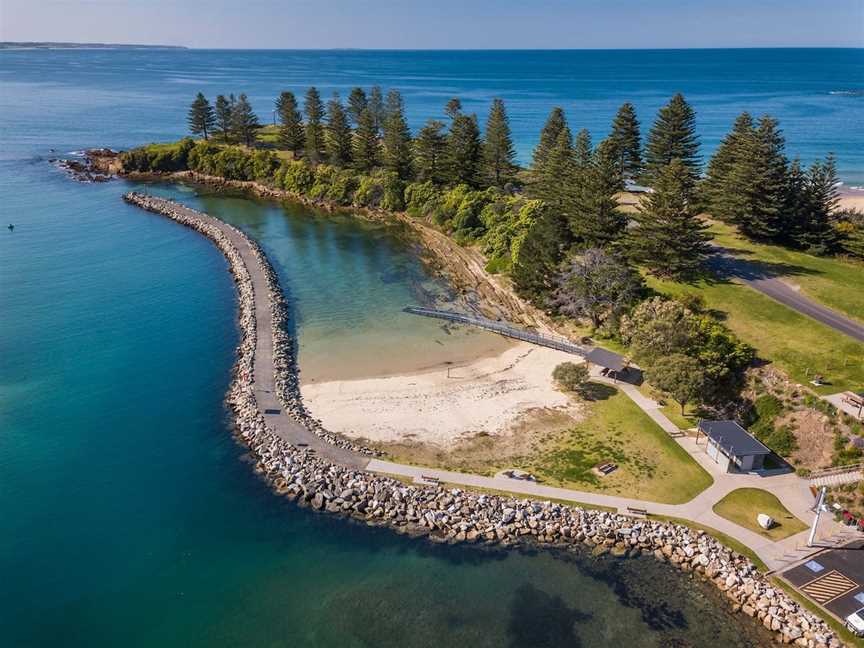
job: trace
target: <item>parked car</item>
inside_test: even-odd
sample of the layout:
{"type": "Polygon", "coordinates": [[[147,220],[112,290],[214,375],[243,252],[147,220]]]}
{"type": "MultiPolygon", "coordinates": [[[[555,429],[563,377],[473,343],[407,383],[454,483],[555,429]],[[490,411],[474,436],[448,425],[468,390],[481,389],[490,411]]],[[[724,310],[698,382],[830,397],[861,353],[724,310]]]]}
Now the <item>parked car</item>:
{"type": "Polygon", "coordinates": [[[845,621],[845,625],[855,636],[864,637],[864,608],[862,608],[846,617],[845,621]]]}

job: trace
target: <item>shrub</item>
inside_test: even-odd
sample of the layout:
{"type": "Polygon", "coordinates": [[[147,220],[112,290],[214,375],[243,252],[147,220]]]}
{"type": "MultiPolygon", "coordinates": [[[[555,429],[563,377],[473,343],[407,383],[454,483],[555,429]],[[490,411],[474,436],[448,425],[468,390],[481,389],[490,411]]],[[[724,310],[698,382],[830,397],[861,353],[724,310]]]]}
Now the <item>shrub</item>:
{"type": "Polygon", "coordinates": [[[374,208],[379,207],[383,199],[384,193],[384,188],[380,178],[373,176],[362,176],[359,181],[358,186],[354,194],[354,204],[361,207],[374,208]]]}
{"type": "Polygon", "coordinates": [[[283,176],[282,185],[285,190],[302,195],[307,193],[311,188],[315,181],[315,177],[308,165],[301,161],[292,161],[282,164],[283,172],[283,176]]]}
{"type": "Polygon", "coordinates": [[[581,391],[583,387],[590,377],[589,370],[585,364],[578,364],[571,362],[565,362],[556,366],[553,371],[552,376],[556,383],[563,388],[570,391],[581,391]]]}

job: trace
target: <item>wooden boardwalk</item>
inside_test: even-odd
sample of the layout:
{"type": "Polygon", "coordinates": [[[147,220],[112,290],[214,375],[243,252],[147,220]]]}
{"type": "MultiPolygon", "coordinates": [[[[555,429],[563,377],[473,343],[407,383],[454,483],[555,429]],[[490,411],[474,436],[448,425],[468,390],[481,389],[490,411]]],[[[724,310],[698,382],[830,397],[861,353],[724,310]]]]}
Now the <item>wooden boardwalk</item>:
{"type": "Polygon", "coordinates": [[[475,316],[471,316],[451,311],[447,311],[421,307],[410,306],[403,309],[404,312],[473,326],[496,333],[500,335],[584,357],[590,349],[585,346],[579,345],[561,336],[543,335],[514,327],[506,323],[475,316]]]}

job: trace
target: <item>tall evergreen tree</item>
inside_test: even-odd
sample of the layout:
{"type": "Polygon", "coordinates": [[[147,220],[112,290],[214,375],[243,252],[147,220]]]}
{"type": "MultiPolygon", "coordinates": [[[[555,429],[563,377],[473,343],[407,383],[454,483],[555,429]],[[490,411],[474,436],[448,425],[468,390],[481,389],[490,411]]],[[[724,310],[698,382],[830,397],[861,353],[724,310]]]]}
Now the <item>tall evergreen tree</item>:
{"type": "Polygon", "coordinates": [[[231,129],[237,138],[250,147],[254,144],[256,131],[261,127],[258,118],[253,111],[251,106],[245,93],[241,93],[232,110],[231,119],[231,129]]]}
{"type": "Polygon", "coordinates": [[[327,125],[325,137],[325,146],[329,163],[336,166],[346,166],[350,164],[352,159],[352,133],[346,112],[340,100],[338,93],[334,93],[333,98],[328,102],[327,113],[327,125]]]}
{"type": "Polygon", "coordinates": [[[642,164],[640,125],[636,115],[634,106],[627,101],[619,109],[613,121],[610,137],[619,161],[621,173],[625,178],[636,178],[641,174],[642,164]]]}
{"type": "Polygon", "coordinates": [[[664,166],[670,163],[672,159],[679,159],[689,171],[693,184],[698,180],[700,173],[699,143],[695,128],[695,112],[679,92],[670,101],[667,105],[661,108],[650,132],[646,149],[645,172],[646,181],[649,185],[664,166]]]}
{"type": "Polygon", "coordinates": [[[538,304],[545,305],[546,298],[554,287],[559,265],[563,256],[561,221],[550,206],[542,204],[526,229],[512,245],[512,265],[511,276],[517,290],[521,295],[538,304]]]}
{"type": "Polygon", "coordinates": [[[796,242],[802,247],[816,254],[827,254],[835,251],[839,242],[839,237],[832,223],[832,215],[837,209],[839,198],[837,186],[839,181],[836,170],[836,162],[832,153],[823,161],[814,162],[810,167],[807,174],[806,205],[806,216],[803,227],[796,242]]]}
{"type": "Polygon", "coordinates": [[[203,94],[200,91],[191,105],[188,116],[188,122],[190,130],[193,134],[202,134],[206,141],[208,138],[208,134],[213,131],[216,121],[214,110],[203,94]]]}
{"type": "Polygon", "coordinates": [[[705,179],[700,182],[699,187],[700,198],[712,215],[719,219],[726,220],[724,205],[729,191],[729,178],[731,171],[744,153],[745,142],[754,136],[754,126],[752,118],[749,113],[745,112],[736,118],[731,131],[726,135],[710,160],[708,166],[705,179]]]}
{"type": "Polygon", "coordinates": [[[575,200],[574,196],[579,189],[576,179],[576,166],[574,158],[573,143],[570,129],[565,124],[558,132],[557,138],[551,147],[544,155],[542,164],[533,171],[533,179],[531,187],[531,195],[542,200],[564,218],[571,212],[575,200]]]}
{"type": "Polygon", "coordinates": [[[456,184],[464,183],[470,186],[476,186],[480,183],[482,154],[482,145],[476,115],[467,115],[459,113],[452,120],[446,143],[446,174],[449,182],[456,184]]]}
{"type": "Polygon", "coordinates": [[[275,104],[279,123],[278,140],[280,145],[296,154],[302,150],[304,142],[303,126],[295,95],[291,92],[286,91],[281,93],[275,104]]]}
{"type": "Polygon", "coordinates": [[[551,112],[541,132],[540,139],[538,144],[533,153],[532,168],[534,172],[539,172],[543,165],[549,152],[555,147],[558,141],[561,130],[567,127],[567,121],[563,110],[559,107],[555,107],[551,112]]]}
{"type": "Polygon", "coordinates": [[[304,130],[305,150],[306,158],[314,164],[321,161],[325,145],[324,129],[322,123],[324,112],[324,107],[317,88],[313,86],[307,90],[304,103],[304,112],[306,119],[304,130]]]}
{"type": "Polygon", "coordinates": [[[591,136],[588,130],[583,128],[577,134],[573,142],[573,157],[576,173],[576,181],[581,184],[581,177],[590,167],[594,157],[594,153],[591,136]]]}
{"type": "Polygon", "coordinates": [[[378,165],[380,160],[380,143],[374,115],[367,107],[360,113],[355,131],[353,155],[355,167],[360,170],[368,173],[378,165]]]}
{"type": "Polygon", "coordinates": [[[368,105],[368,100],[365,91],[359,87],[354,87],[349,94],[347,112],[352,122],[355,126],[359,124],[360,117],[363,111],[367,109],[368,105]]]}
{"type": "Polygon", "coordinates": [[[230,140],[232,118],[231,120],[232,103],[225,96],[220,94],[216,97],[214,114],[217,129],[223,140],[226,141],[230,140]]]}
{"type": "Polygon", "coordinates": [[[581,247],[594,247],[607,248],[620,239],[626,226],[626,218],[619,210],[616,196],[624,187],[615,147],[606,139],[595,149],[589,168],[582,174],[582,186],[578,188],[576,201],[569,215],[571,233],[581,247]]]}
{"type": "Polygon", "coordinates": [[[445,106],[445,115],[450,119],[455,121],[456,117],[462,114],[462,106],[461,101],[458,97],[454,97],[449,100],[445,106]]]}
{"type": "Polygon", "coordinates": [[[708,227],[693,211],[691,205],[692,197],[689,170],[680,160],[675,159],[662,168],[653,185],[654,192],[645,195],[640,204],[638,212],[633,216],[634,225],[627,232],[627,249],[635,262],[648,268],[652,274],[677,278],[692,277],[701,270],[709,250],[710,235],[707,231],[708,227]]]}
{"type": "Polygon", "coordinates": [[[375,121],[375,127],[379,134],[383,128],[385,117],[384,97],[380,86],[373,86],[369,93],[367,106],[375,121]]]}
{"type": "Polygon", "coordinates": [[[502,187],[513,179],[516,168],[515,161],[515,152],[507,114],[504,103],[501,99],[495,98],[493,102],[487,120],[483,143],[484,170],[487,181],[494,186],[502,187]]]}
{"type": "Polygon", "coordinates": [[[388,92],[386,104],[386,118],[383,128],[383,160],[385,168],[398,174],[401,179],[410,179],[412,172],[411,136],[404,113],[404,103],[400,93],[394,89],[388,92]]]}
{"type": "Polygon", "coordinates": [[[429,181],[439,184],[446,182],[445,164],[446,138],[443,132],[444,125],[441,121],[429,120],[419,132],[413,143],[414,153],[414,167],[417,179],[422,182],[429,181]]]}

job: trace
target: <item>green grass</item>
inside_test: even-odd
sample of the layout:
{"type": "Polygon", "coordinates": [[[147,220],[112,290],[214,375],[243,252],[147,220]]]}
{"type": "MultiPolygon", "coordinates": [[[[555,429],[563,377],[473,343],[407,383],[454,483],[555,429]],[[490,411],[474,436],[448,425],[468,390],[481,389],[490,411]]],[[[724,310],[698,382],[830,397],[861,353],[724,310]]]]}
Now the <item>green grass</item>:
{"type": "Polygon", "coordinates": [[[749,558],[760,571],[764,572],[768,572],[768,567],[753,550],[739,541],[711,527],[684,519],[668,516],[656,515],[650,514],[648,518],[679,524],[695,530],[702,530],[716,539],[729,549],[749,558]]]}
{"type": "Polygon", "coordinates": [[[801,288],[802,292],[813,299],[860,321],[864,321],[864,264],[830,257],[820,257],[778,246],[754,243],[739,235],[734,227],[715,221],[710,228],[716,243],[731,250],[743,258],[760,262],[780,273],[784,280],[801,288]]]}
{"type": "Polygon", "coordinates": [[[799,383],[807,385],[815,373],[822,374],[830,384],[816,389],[821,394],[861,388],[864,383],[864,345],[775,301],[764,295],[741,284],[727,281],[709,282],[703,279],[690,285],[648,277],[648,284],[656,291],[674,296],[690,293],[701,294],[706,301],[707,307],[725,316],[725,324],[737,335],[756,349],[760,357],[773,362],[799,383]]]}
{"type": "Polygon", "coordinates": [[[741,488],[731,492],[714,505],[713,509],[718,515],[743,527],[776,541],[789,537],[807,529],[807,525],[790,513],[774,495],[765,490],[753,488],[741,488]],[[775,526],[766,530],[759,526],[756,519],[759,513],[767,514],[775,520],[775,526]]]}
{"type": "Polygon", "coordinates": [[[545,484],[651,501],[676,504],[688,501],[713,483],[713,479],[677,443],[626,396],[610,386],[588,383],[593,399],[589,416],[528,460],[524,468],[541,478],[545,484]],[[617,470],[603,477],[596,475],[591,468],[606,460],[619,465],[617,470]]]}
{"type": "Polygon", "coordinates": [[[512,491],[472,486],[448,482],[441,482],[441,486],[449,488],[457,488],[464,491],[500,496],[510,497],[521,500],[528,499],[536,501],[547,501],[568,506],[608,512],[613,513],[617,512],[617,508],[581,502],[574,500],[534,496],[529,494],[512,491]]]}
{"type": "Polygon", "coordinates": [[[840,622],[828,612],[801,594],[792,586],[780,577],[775,576],[770,579],[772,583],[782,589],[792,598],[804,607],[826,622],[837,634],[844,643],[848,646],[855,646],[864,648],[864,638],[856,637],[845,628],[844,624],[840,622]]]}

